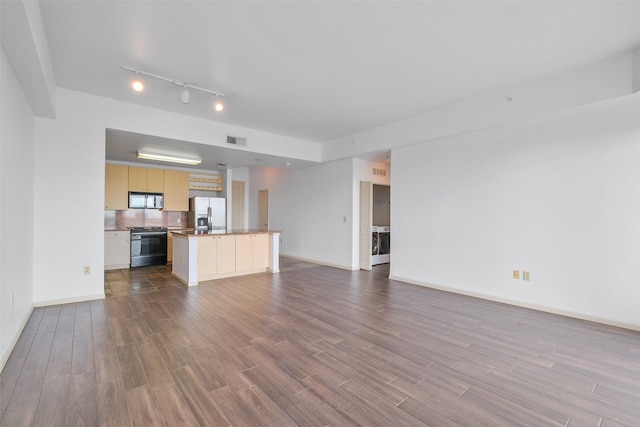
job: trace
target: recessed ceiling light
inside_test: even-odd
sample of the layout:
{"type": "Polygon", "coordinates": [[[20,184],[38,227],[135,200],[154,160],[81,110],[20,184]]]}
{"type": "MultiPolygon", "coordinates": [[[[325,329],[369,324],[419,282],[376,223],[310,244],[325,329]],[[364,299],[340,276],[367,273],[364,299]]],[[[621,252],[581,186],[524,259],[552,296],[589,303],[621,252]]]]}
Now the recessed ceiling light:
{"type": "Polygon", "coordinates": [[[285,162],[284,165],[288,167],[289,166],[291,166],[291,163],[289,162],[285,162]]]}

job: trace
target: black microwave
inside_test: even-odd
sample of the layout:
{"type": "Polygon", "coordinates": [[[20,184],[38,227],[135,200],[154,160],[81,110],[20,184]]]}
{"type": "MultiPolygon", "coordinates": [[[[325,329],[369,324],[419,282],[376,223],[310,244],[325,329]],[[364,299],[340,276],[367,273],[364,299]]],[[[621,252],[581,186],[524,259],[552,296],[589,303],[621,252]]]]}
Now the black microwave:
{"type": "Polygon", "coordinates": [[[151,193],[133,192],[129,192],[129,202],[128,207],[131,209],[163,209],[163,193],[151,193]]]}

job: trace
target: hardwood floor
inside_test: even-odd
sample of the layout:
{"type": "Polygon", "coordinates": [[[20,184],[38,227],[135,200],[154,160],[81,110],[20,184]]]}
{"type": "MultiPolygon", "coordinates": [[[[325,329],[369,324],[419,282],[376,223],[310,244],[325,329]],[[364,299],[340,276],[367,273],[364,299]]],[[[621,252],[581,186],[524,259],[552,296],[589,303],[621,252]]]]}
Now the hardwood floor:
{"type": "Polygon", "coordinates": [[[166,267],[106,272],[107,299],[35,309],[0,377],[0,426],[142,425],[147,426],[351,426],[493,426],[512,425],[545,426],[640,426],[640,333],[438,291],[387,280],[388,266],[378,266],[372,271],[347,271],[284,260],[281,274],[263,274],[212,281],[190,289],[177,283],[166,267]]]}

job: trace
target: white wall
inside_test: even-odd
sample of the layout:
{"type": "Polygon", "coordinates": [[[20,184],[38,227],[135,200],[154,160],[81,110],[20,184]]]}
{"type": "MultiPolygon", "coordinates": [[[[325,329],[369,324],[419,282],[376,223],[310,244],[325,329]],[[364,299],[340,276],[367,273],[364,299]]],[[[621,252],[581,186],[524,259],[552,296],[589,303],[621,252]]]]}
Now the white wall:
{"type": "Polygon", "coordinates": [[[269,229],[282,231],[281,254],[347,269],[355,268],[352,259],[353,244],[352,239],[353,216],[352,203],[356,193],[353,192],[352,159],[338,161],[296,170],[290,170],[270,168],[254,168],[251,172],[251,182],[250,201],[251,206],[250,226],[255,227],[257,220],[257,211],[256,207],[258,190],[269,189],[269,229]]]}
{"type": "Polygon", "coordinates": [[[391,213],[394,248],[391,255],[391,277],[420,284],[428,284],[461,292],[640,329],[640,290],[637,273],[640,255],[640,96],[633,95],[565,112],[543,120],[393,150],[391,213]],[[532,272],[531,282],[511,279],[514,269],[532,272]]]}
{"type": "Polygon", "coordinates": [[[33,306],[33,262],[34,240],[33,220],[34,216],[34,166],[33,162],[34,142],[34,118],[31,108],[2,49],[0,61],[0,219],[0,370],[5,363],[14,344],[27,321],[33,306]]]}

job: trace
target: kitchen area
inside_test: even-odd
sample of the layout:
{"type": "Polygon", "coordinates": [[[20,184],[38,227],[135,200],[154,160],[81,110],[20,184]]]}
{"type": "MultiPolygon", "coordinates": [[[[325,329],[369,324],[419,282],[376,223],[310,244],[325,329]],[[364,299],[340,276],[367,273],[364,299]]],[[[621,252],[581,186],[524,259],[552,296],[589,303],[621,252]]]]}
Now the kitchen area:
{"type": "MultiPolygon", "coordinates": [[[[104,219],[105,241],[105,270],[122,269],[174,264],[174,241],[178,238],[203,240],[190,251],[179,245],[178,272],[173,268],[173,275],[186,284],[197,284],[198,274],[181,273],[180,266],[194,264],[207,273],[200,280],[265,271],[277,271],[277,255],[274,267],[273,256],[273,233],[247,230],[229,230],[227,224],[227,200],[224,189],[225,171],[215,172],[189,172],[180,170],[144,167],[107,163],[105,167],[105,202],[104,219]],[[217,265],[217,251],[211,252],[209,237],[214,238],[223,235],[228,239],[225,256],[231,260],[218,272],[206,265],[217,265]],[[265,235],[254,240],[259,234],[265,235]],[[247,252],[247,242],[251,244],[247,252]]],[[[224,251],[221,245],[220,254],[224,251]]]]}

